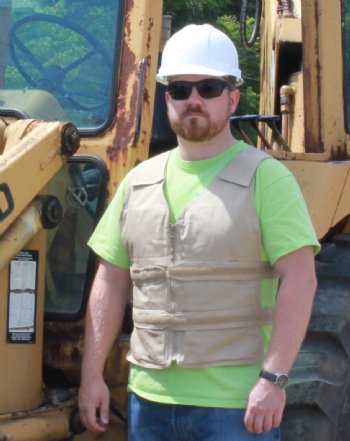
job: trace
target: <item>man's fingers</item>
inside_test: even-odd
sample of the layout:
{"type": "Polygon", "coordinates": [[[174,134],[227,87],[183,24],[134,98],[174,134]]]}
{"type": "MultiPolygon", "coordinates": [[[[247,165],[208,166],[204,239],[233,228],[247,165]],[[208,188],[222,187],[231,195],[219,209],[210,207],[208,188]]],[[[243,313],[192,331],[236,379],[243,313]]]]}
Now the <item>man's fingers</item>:
{"type": "Polygon", "coordinates": [[[276,411],[273,417],[272,424],[273,427],[276,428],[280,426],[282,421],[283,411],[284,410],[278,410],[280,411],[276,411]]]}
{"type": "Polygon", "coordinates": [[[100,410],[100,422],[103,426],[107,426],[109,421],[109,401],[105,400],[102,403],[101,401],[100,410]]]}
{"type": "Polygon", "coordinates": [[[260,433],[262,432],[263,422],[263,417],[259,416],[258,412],[254,409],[248,409],[246,413],[244,420],[244,423],[246,428],[248,432],[253,433],[260,433]]]}
{"type": "Polygon", "coordinates": [[[263,424],[263,431],[267,432],[271,431],[273,427],[273,423],[274,415],[273,415],[270,414],[265,416],[263,424]]]}
{"type": "Polygon", "coordinates": [[[96,410],[93,408],[89,406],[85,406],[80,408],[80,417],[83,425],[89,430],[95,431],[98,429],[93,427],[96,421],[96,410]]]}
{"type": "Polygon", "coordinates": [[[253,421],[253,432],[259,434],[260,434],[263,432],[264,418],[265,417],[261,416],[256,415],[253,421]]]}
{"type": "Polygon", "coordinates": [[[109,418],[109,403],[110,397],[108,389],[103,381],[97,381],[94,383],[82,384],[79,391],[79,398],[78,400],[80,416],[83,425],[89,430],[95,432],[103,432],[106,430],[109,418]]]}
{"type": "Polygon", "coordinates": [[[261,381],[259,381],[252,390],[249,396],[246,412],[244,419],[244,423],[248,432],[259,434],[263,432],[269,432],[275,427],[279,427],[281,422],[286,399],[285,391],[277,390],[274,385],[261,381]]]}
{"type": "Polygon", "coordinates": [[[101,432],[105,431],[108,423],[108,417],[109,416],[105,417],[105,418],[107,422],[105,424],[102,420],[101,413],[99,408],[90,407],[84,415],[84,422],[87,429],[94,432],[101,432]]]}
{"type": "Polygon", "coordinates": [[[253,414],[246,417],[244,423],[248,432],[260,434],[263,432],[267,432],[271,431],[273,427],[278,427],[280,424],[275,425],[275,421],[279,420],[278,416],[276,419],[274,415],[266,414],[261,415],[259,414],[253,414]]]}

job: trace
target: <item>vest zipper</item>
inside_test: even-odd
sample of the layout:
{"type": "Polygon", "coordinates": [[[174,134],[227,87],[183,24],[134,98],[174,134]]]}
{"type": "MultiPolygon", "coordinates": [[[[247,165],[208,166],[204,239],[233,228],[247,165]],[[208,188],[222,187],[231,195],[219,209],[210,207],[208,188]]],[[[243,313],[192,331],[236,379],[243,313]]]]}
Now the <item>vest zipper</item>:
{"type": "Polygon", "coordinates": [[[173,264],[175,261],[175,227],[174,225],[170,225],[170,233],[171,251],[171,260],[173,264]]]}
{"type": "MultiPolygon", "coordinates": [[[[175,264],[175,225],[169,225],[170,247],[170,256],[171,264],[175,264]]],[[[170,331],[172,335],[171,336],[171,360],[176,361],[178,357],[177,333],[176,331],[175,331],[170,331]]],[[[169,282],[169,287],[171,302],[171,311],[173,314],[176,310],[176,305],[174,295],[173,280],[169,279],[168,284],[169,282]]]]}
{"type": "MultiPolygon", "coordinates": [[[[174,225],[170,225],[169,231],[170,241],[170,258],[171,264],[175,264],[175,227],[174,225]]],[[[175,303],[173,287],[173,282],[170,278],[169,283],[169,287],[171,299],[171,310],[173,313],[175,307],[175,303]]]]}

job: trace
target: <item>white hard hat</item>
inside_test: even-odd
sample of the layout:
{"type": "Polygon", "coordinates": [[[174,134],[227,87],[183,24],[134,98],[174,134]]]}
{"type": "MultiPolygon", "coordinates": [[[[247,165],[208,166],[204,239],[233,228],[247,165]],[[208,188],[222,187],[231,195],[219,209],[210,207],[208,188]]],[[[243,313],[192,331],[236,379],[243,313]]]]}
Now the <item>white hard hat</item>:
{"type": "Polygon", "coordinates": [[[163,51],[161,64],[157,76],[157,81],[164,84],[168,84],[169,77],[180,75],[205,75],[217,77],[225,77],[234,79],[236,86],[242,85],[243,81],[239,67],[238,54],[235,46],[228,36],[223,33],[209,24],[197,25],[191,24],[174,34],[167,42],[163,51]]]}

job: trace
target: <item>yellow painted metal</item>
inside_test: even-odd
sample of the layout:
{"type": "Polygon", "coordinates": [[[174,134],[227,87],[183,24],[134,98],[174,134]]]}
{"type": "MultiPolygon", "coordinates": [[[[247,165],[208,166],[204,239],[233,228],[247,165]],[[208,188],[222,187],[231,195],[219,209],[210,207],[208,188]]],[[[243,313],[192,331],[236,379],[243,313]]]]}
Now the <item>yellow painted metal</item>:
{"type": "Polygon", "coordinates": [[[7,125],[4,120],[0,120],[0,155],[1,155],[4,149],[5,143],[4,135],[7,125]]]}
{"type": "Polygon", "coordinates": [[[108,441],[127,441],[126,430],[119,424],[112,421],[108,427],[107,435],[89,432],[85,432],[80,435],[73,436],[69,428],[70,408],[63,408],[61,409],[52,409],[48,410],[44,409],[40,412],[34,412],[26,416],[20,417],[9,415],[0,420],[0,439],[8,441],[62,441],[68,439],[72,441],[101,441],[108,438],[108,441]]]}
{"type": "MultiPolygon", "coordinates": [[[[290,152],[279,149],[269,151],[270,154],[283,161],[296,177],[301,186],[319,238],[324,237],[330,229],[350,214],[349,166],[348,162],[339,162],[349,158],[350,140],[345,130],[344,114],[342,33],[341,18],[341,2],[331,2],[327,0],[293,1],[295,16],[286,18],[277,15],[277,3],[272,0],[266,0],[263,4],[263,19],[261,25],[261,82],[260,113],[266,115],[281,114],[282,120],[281,131],[290,146],[290,152]],[[293,71],[289,62],[289,54],[300,50],[300,66],[296,66],[293,71]]],[[[266,137],[271,140],[272,134],[265,126],[261,128],[266,137]]]]}
{"type": "Polygon", "coordinates": [[[101,441],[108,438],[108,441],[127,441],[125,429],[119,424],[111,422],[106,435],[89,432],[85,432],[80,435],[72,436],[69,428],[70,408],[63,408],[61,409],[44,409],[39,412],[32,412],[25,416],[19,417],[15,415],[8,415],[4,418],[0,419],[0,439],[8,441],[62,441],[68,439],[72,441],[101,441]]]}
{"type": "MultiPolygon", "coordinates": [[[[62,403],[60,411],[47,399],[42,377],[44,331],[48,339],[60,338],[60,350],[57,354],[45,353],[45,363],[61,371],[67,378],[77,383],[79,376],[83,323],[49,323],[44,328],[44,288],[46,249],[49,235],[41,229],[38,207],[29,204],[35,196],[41,193],[50,179],[62,166],[68,158],[60,154],[60,139],[64,126],[60,123],[42,123],[27,120],[18,122],[5,132],[5,126],[0,120],[0,164],[1,182],[6,182],[15,201],[13,212],[0,223],[0,244],[1,250],[0,263],[3,269],[0,273],[0,322],[4,324],[0,331],[0,438],[16,441],[60,441],[70,437],[69,420],[72,409],[72,403],[62,403]],[[22,248],[39,251],[39,272],[36,311],[36,343],[18,345],[6,343],[6,329],[8,305],[8,261],[18,250],[22,248]],[[72,333],[77,332],[75,341],[72,333]],[[44,402],[47,408],[41,408],[44,402]]],[[[111,126],[98,136],[83,135],[79,154],[97,156],[105,163],[109,171],[108,196],[109,200],[128,171],[139,162],[147,158],[153,118],[153,101],[155,93],[155,80],[162,37],[162,0],[126,0],[124,31],[122,45],[122,58],[116,95],[117,101],[114,118],[111,126]]],[[[112,390],[112,397],[118,408],[126,409],[126,383],[128,366],[125,360],[127,342],[117,343],[111,352],[106,368],[106,378],[112,390]]],[[[48,100],[45,91],[25,92],[25,104],[38,104],[36,116],[40,118],[48,100]]],[[[125,425],[113,417],[109,429],[108,438],[112,441],[126,441],[125,425]]],[[[86,432],[72,437],[73,441],[96,441],[102,439],[102,435],[86,432]]],[[[8,203],[0,193],[0,210],[5,211],[8,203]]],[[[66,119],[63,113],[61,119],[66,119]]]]}
{"type": "Polygon", "coordinates": [[[302,34],[301,17],[294,17],[292,18],[286,18],[276,19],[275,27],[276,37],[277,42],[281,45],[285,42],[297,42],[302,43],[302,34]]]}
{"type": "MultiPolygon", "coordinates": [[[[261,114],[283,113],[282,131],[292,148],[290,152],[278,150],[269,152],[274,156],[283,160],[300,183],[319,238],[325,237],[330,228],[350,214],[350,190],[349,163],[332,161],[347,156],[349,152],[349,137],[344,131],[341,60],[341,19],[340,3],[327,0],[294,1],[294,18],[277,17],[275,0],[264,0],[263,5],[263,19],[261,29],[261,114]],[[282,82],[281,64],[288,67],[288,60],[283,59],[287,45],[302,46],[304,65],[289,75],[288,81],[282,82]],[[280,92],[291,96],[291,102],[282,109],[280,105],[280,92]],[[332,33],[324,31],[332,28],[332,33]]],[[[39,251],[39,273],[36,318],[36,343],[28,345],[6,344],[6,326],[0,328],[0,438],[16,441],[60,441],[70,436],[69,425],[72,403],[61,404],[62,409],[54,409],[52,404],[42,410],[43,398],[42,365],[44,332],[53,342],[56,338],[60,342],[57,352],[45,352],[45,361],[77,384],[79,380],[79,366],[82,348],[82,323],[47,323],[44,329],[44,278],[47,237],[44,231],[40,231],[38,211],[29,206],[26,217],[18,217],[67,158],[61,155],[59,149],[63,124],[57,123],[19,122],[16,130],[8,130],[5,144],[4,124],[0,122],[0,161],[1,181],[8,183],[16,203],[13,213],[0,224],[0,268],[0,323],[7,324],[8,296],[8,261],[18,249],[25,248],[39,251]],[[19,418],[19,411],[28,413],[19,418]]],[[[109,169],[108,200],[112,197],[126,173],[139,162],[147,158],[151,133],[158,53],[161,45],[162,0],[127,0],[126,5],[121,64],[115,113],[111,126],[98,136],[83,135],[79,154],[99,156],[109,169]]],[[[106,365],[105,377],[112,388],[112,396],[119,408],[125,409],[127,365],[125,361],[127,342],[116,342],[106,365]]],[[[112,421],[108,436],[111,441],[126,441],[124,425],[112,421]]],[[[87,432],[73,437],[74,441],[97,441],[103,436],[87,432]]],[[[39,103],[38,117],[47,100],[44,92],[38,95],[35,90],[30,97],[39,103]]],[[[0,209],[5,210],[7,202],[0,197],[0,209]]]]}
{"type": "Polygon", "coordinates": [[[350,180],[349,171],[348,171],[345,182],[344,183],[340,198],[334,214],[332,226],[337,224],[348,216],[350,212],[350,180]]]}
{"type": "MultiPolygon", "coordinates": [[[[302,44],[303,57],[300,61],[300,69],[303,73],[304,102],[305,150],[311,153],[315,152],[320,154],[319,158],[300,156],[300,159],[309,159],[322,161],[333,158],[338,154],[349,152],[349,139],[344,130],[343,93],[342,86],[343,82],[341,65],[342,55],[342,47],[341,6],[341,2],[330,2],[326,0],[311,0],[307,2],[301,2],[301,10],[302,18],[278,18],[276,11],[276,2],[269,0],[264,2],[261,52],[262,50],[261,78],[262,79],[260,114],[279,114],[279,88],[283,85],[280,81],[280,63],[287,67],[289,59],[281,58],[281,50],[290,43],[302,44]],[[333,29],[327,33],[326,29],[333,29]]],[[[288,154],[277,154],[275,156],[288,158],[288,154]]],[[[289,157],[295,159],[293,152],[289,157]]]]}
{"type": "Polygon", "coordinates": [[[282,86],[280,91],[281,99],[282,129],[282,135],[289,145],[292,152],[297,153],[305,153],[304,113],[303,90],[303,74],[299,71],[294,74],[290,77],[289,86],[282,86]],[[285,115],[287,117],[284,119],[283,111],[284,101],[289,101],[290,105],[288,110],[285,115]],[[284,90],[288,91],[285,97],[282,95],[284,90]]]}
{"type": "Polygon", "coordinates": [[[53,441],[60,441],[68,438],[70,434],[69,425],[69,409],[65,409],[61,410],[53,410],[45,412],[29,414],[29,416],[21,418],[16,418],[0,419],[0,439],[18,441],[44,441],[48,440],[53,441]]]}
{"type": "Polygon", "coordinates": [[[0,414],[10,412],[15,412],[33,409],[39,406],[42,401],[42,358],[43,336],[44,281],[45,267],[45,259],[41,258],[45,249],[45,233],[42,231],[37,234],[33,240],[26,245],[26,250],[39,250],[39,259],[36,304],[36,316],[35,320],[36,330],[36,339],[34,344],[21,344],[7,343],[8,304],[9,296],[8,290],[9,274],[7,267],[0,274],[0,321],[1,325],[0,330],[0,414]]]}
{"type": "Polygon", "coordinates": [[[306,2],[302,2],[303,26],[304,64],[304,96],[305,118],[305,130],[306,146],[309,151],[325,151],[330,159],[338,154],[349,154],[349,146],[344,130],[343,74],[341,66],[343,62],[342,45],[341,2],[330,2],[326,0],[313,0],[306,2]]]}
{"type": "Polygon", "coordinates": [[[161,44],[162,26],[162,0],[139,0],[137,1],[128,1],[126,13],[123,41],[123,59],[121,65],[120,78],[115,119],[113,124],[103,135],[92,137],[82,137],[79,153],[98,155],[106,164],[110,173],[110,180],[108,184],[109,198],[113,196],[121,181],[130,169],[148,157],[148,152],[152,126],[155,88],[155,78],[158,65],[158,57],[161,44]],[[145,69],[144,88],[141,87],[142,79],[142,63],[145,59],[145,69]],[[139,136],[137,136],[137,129],[139,123],[139,136]],[[141,99],[141,110],[139,106],[139,99],[141,99]]]}
{"type": "Polygon", "coordinates": [[[318,237],[321,238],[325,236],[331,227],[337,224],[346,214],[350,213],[350,198],[345,196],[349,195],[349,181],[350,163],[329,162],[289,161],[284,163],[294,174],[301,188],[307,204],[318,237]]]}
{"type": "Polygon", "coordinates": [[[27,243],[38,233],[42,226],[40,215],[41,204],[41,200],[36,200],[28,206],[24,211],[10,226],[7,230],[0,238],[0,248],[1,252],[0,257],[0,272],[5,269],[15,255],[26,246],[27,243]]]}
{"type": "MultiPolygon", "coordinates": [[[[61,154],[61,138],[66,124],[55,122],[46,123],[35,120],[21,120],[8,126],[5,132],[5,145],[3,153],[0,157],[1,183],[6,183],[15,202],[13,211],[0,223],[0,234],[3,234],[11,223],[40,191],[49,180],[62,166],[70,157],[61,154]],[[21,176],[21,182],[17,179],[21,176]]],[[[3,212],[7,209],[7,204],[0,200],[4,206],[0,206],[3,212]]]]}

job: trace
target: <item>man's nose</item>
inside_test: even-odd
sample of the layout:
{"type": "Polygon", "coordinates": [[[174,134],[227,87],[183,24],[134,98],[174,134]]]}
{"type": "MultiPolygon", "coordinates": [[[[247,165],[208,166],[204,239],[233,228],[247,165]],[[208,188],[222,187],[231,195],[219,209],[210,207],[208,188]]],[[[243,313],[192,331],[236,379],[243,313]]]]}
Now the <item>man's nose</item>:
{"type": "Polygon", "coordinates": [[[196,87],[194,86],[193,86],[189,97],[188,97],[187,101],[202,101],[202,99],[198,92],[196,87]]]}

